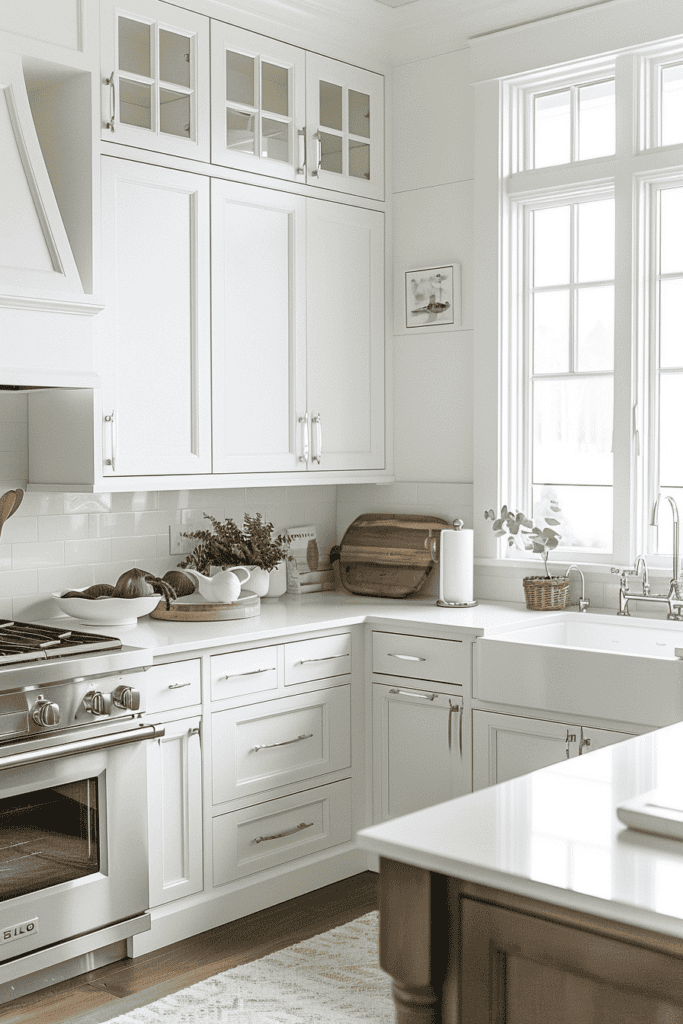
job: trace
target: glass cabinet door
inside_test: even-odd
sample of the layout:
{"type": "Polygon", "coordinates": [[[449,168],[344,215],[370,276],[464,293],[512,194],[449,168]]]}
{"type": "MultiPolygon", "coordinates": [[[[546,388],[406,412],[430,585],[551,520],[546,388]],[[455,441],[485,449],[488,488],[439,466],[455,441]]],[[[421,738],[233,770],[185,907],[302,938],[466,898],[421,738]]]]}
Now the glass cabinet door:
{"type": "Polygon", "coordinates": [[[306,53],[308,154],[306,182],[334,190],[381,200],[384,196],[384,101],[382,76],[312,53],[306,53]]]}
{"type": "Polygon", "coordinates": [[[212,162],[291,180],[304,180],[304,163],[305,53],[297,48],[212,20],[211,26],[212,66],[212,162]]]}
{"type": "Polygon", "coordinates": [[[205,160],[209,159],[208,115],[209,97],[209,19],[172,7],[155,0],[136,0],[131,9],[122,10],[106,0],[103,22],[103,50],[104,102],[102,137],[107,140],[205,160]]]}

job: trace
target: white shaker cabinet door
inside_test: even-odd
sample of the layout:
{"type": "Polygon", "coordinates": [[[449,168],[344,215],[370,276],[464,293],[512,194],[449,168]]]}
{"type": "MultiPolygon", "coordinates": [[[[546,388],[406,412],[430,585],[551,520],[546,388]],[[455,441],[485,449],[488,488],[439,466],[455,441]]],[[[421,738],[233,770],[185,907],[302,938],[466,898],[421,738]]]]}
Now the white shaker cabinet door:
{"type": "Polygon", "coordinates": [[[214,450],[214,472],[270,472],[306,469],[303,426],[297,419],[305,413],[305,198],[249,185],[212,180],[212,275],[213,329],[212,351],[214,450]]]}
{"type": "Polygon", "coordinates": [[[212,84],[212,162],[279,178],[303,182],[305,174],[304,143],[305,107],[305,50],[217,21],[211,20],[212,84]]]}
{"type": "Polygon", "coordinates": [[[307,184],[378,200],[384,200],[384,80],[381,75],[311,52],[306,52],[307,184]]]}
{"type": "Polygon", "coordinates": [[[315,471],[380,469],[384,467],[384,214],[311,198],[307,210],[307,407],[311,421],[311,450],[309,467],[315,471]]]}
{"type": "Polygon", "coordinates": [[[572,725],[475,710],[473,714],[473,782],[475,790],[509,780],[555,763],[578,754],[580,728],[572,725]]]}
{"type": "Polygon", "coordinates": [[[103,273],[106,307],[102,317],[104,373],[103,406],[103,474],[120,476],[205,473],[211,471],[210,428],[210,364],[209,181],[202,176],[123,160],[103,158],[103,273]]]}
{"type": "Polygon", "coordinates": [[[210,153],[210,123],[209,18],[158,0],[137,0],[121,6],[113,0],[102,0],[101,19],[102,53],[102,111],[101,134],[104,140],[207,161],[210,153]]]}

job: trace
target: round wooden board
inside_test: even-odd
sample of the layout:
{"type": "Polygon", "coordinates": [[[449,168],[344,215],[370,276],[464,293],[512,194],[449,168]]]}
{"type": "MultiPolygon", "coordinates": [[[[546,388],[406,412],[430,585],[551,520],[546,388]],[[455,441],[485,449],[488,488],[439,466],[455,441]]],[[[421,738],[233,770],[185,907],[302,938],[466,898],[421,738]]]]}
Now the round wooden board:
{"type": "Polygon", "coordinates": [[[150,615],[150,618],[174,621],[213,621],[253,617],[260,614],[260,598],[255,594],[249,591],[243,591],[236,601],[228,604],[208,602],[198,594],[194,594],[172,601],[168,610],[162,600],[150,615]]]}

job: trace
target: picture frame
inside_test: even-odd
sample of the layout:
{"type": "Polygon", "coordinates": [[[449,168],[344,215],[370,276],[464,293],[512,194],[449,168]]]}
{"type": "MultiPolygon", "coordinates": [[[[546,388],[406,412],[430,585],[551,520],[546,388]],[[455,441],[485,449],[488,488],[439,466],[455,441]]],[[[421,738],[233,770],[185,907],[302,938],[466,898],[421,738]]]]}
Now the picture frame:
{"type": "Polygon", "coordinates": [[[454,263],[449,265],[422,268],[405,271],[405,328],[409,330],[420,328],[432,329],[447,326],[454,327],[460,325],[461,315],[460,288],[460,264],[454,263]]]}

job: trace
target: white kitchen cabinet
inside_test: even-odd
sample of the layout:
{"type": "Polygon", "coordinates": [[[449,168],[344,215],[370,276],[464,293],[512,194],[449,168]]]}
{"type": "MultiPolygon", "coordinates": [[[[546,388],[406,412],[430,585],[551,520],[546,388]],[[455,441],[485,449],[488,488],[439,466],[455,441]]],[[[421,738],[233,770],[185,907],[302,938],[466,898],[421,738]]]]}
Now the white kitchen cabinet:
{"type": "Polygon", "coordinates": [[[258,187],[215,180],[212,184],[212,244],[214,473],[379,469],[384,466],[384,325],[383,306],[384,214],[258,187]]]}
{"type": "MultiPolygon", "coordinates": [[[[149,872],[150,906],[156,907],[201,891],[203,886],[202,798],[200,724],[202,718],[198,716],[165,723],[165,736],[148,745],[149,837],[149,872]]],[[[156,721],[164,721],[164,716],[156,716],[156,721]]]]}
{"type": "Polygon", "coordinates": [[[511,779],[569,758],[630,738],[630,734],[614,731],[589,728],[573,724],[561,723],[478,710],[472,712],[473,752],[473,785],[475,790],[511,779]]]}
{"type": "Polygon", "coordinates": [[[471,791],[468,751],[469,739],[462,690],[454,687],[446,693],[433,690],[426,683],[424,689],[418,689],[413,681],[404,678],[393,685],[373,682],[373,743],[374,819],[376,823],[454,798],[471,791]]]}
{"type": "Polygon", "coordinates": [[[157,0],[136,0],[122,8],[111,0],[103,0],[101,11],[103,102],[101,135],[103,139],[170,154],[208,161],[210,156],[210,71],[209,18],[157,0]]]}
{"type": "Polygon", "coordinates": [[[212,75],[212,162],[381,201],[384,197],[384,171],[383,76],[214,20],[211,24],[212,75]]]}

